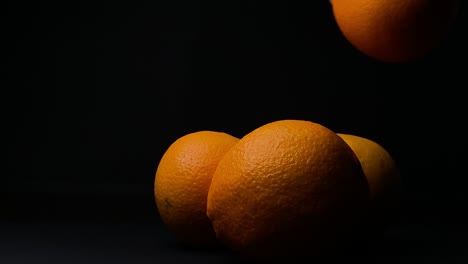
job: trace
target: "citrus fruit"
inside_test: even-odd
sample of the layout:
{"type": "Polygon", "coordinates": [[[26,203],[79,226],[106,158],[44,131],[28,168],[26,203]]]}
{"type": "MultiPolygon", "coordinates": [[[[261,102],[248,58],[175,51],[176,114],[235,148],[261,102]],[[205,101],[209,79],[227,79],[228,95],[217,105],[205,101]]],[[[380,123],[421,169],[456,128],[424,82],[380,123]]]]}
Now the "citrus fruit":
{"type": "Polygon", "coordinates": [[[407,62],[417,60],[423,57],[440,44],[447,35],[453,22],[460,4],[458,0],[340,0],[332,0],[331,3],[334,17],[339,28],[345,37],[352,45],[363,53],[380,61],[394,63],[407,62]]]}
{"type": "Polygon", "coordinates": [[[368,200],[368,186],[359,161],[349,146],[334,132],[322,125],[306,120],[279,120],[260,126],[247,134],[225,154],[216,168],[208,194],[207,213],[219,240],[229,248],[245,256],[263,259],[321,254],[352,227],[366,207],[368,200]]]}
{"type": "Polygon", "coordinates": [[[337,133],[351,148],[358,158],[368,182],[370,194],[370,209],[372,209],[375,217],[380,217],[374,214],[382,214],[379,220],[389,220],[395,212],[399,205],[400,183],[400,173],[394,160],[390,154],[383,146],[372,140],[356,135],[337,133]]]}
{"type": "Polygon", "coordinates": [[[238,138],[222,132],[210,131],[199,131],[182,136],[170,145],[161,158],[157,168],[154,183],[154,192],[157,208],[162,221],[175,236],[179,242],[189,246],[202,247],[216,245],[217,241],[209,220],[206,215],[206,198],[213,173],[219,161],[226,151],[237,142],[238,138]]]}

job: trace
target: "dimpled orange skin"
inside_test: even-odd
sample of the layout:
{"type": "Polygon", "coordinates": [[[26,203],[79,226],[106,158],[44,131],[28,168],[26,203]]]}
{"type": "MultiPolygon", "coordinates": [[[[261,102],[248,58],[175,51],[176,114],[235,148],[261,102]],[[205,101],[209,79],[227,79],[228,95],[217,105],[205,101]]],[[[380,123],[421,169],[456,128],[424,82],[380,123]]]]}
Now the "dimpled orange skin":
{"type": "Polygon", "coordinates": [[[332,10],[339,29],[352,45],[363,53],[380,61],[392,63],[400,63],[418,60],[422,58],[441,43],[445,39],[456,16],[460,2],[456,0],[331,0],[332,10]]]}
{"type": "Polygon", "coordinates": [[[208,195],[207,214],[213,225],[218,239],[230,248],[244,255],[263,260],[269,260],[281,257],[297,257],[318,254],[332,242],[340,232],[344,231],[358,219],[362,210],[368,205],[368,186],[358,160],[347,144],[332,131],[321,125],[309,121],[297,120],[280,120],[259,127],[242,138],[221,160],[214,174],[208,195]]]}
{"type": "Polygon", "coordinates": [[[390,154],[383,146],[372,140],[356,135],[337,133],[352,149],[360,161],[368,182],[370,191],[370,213],[368,221],[369,232],[379,232],[393,221],[396,221],[398,216],[398,209],[400,205],[401,179],[399,170],[394,160],[390,154]]]}
{"type": "Polygon", "coordinates": [[[154,188],[155,199],[161,220],[175,236],[179,242],[192,247],[212,247],[218,244],[209,220],[206,215],[206,203],[207,195],[212,176],[219,161],[226,151],[234,145],[239,139],[228,134],[214,131],[199,131],[183,136],[170,145],[159,162],[155,177],[154,188]]]}
{"type": "Polygon", "coordinates": [[[365,175],[366,175],[370,189],[370,200],[374,207],[387,206],[388,200],[397,200],[400,183],[400,176],[399,171],[394,160],[388,151],[378,143],[369,139],[354,135],[338,133],[339,136],[344,139],[347,144],[351,147],[360,161],[365,175]]]}

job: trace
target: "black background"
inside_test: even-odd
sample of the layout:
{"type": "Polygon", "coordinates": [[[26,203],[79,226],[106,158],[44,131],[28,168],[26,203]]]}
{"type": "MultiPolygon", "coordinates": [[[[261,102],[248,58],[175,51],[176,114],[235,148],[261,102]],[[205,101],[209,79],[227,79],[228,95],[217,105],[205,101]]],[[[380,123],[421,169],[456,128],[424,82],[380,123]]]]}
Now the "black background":
{"type": "Polygon", "coordinates": [[[384,64],[362,55],[344,39],[334,21],[328,1],[173,1],[157,1],[96,3],[91,1],[31,2],[10,1],[2,11],[2,36],[6,58],[3,62],[6,74],[2,97],[4,142],[7,149],[7,164],[2,173],[2,194],[0,258],[5,263],[100,263],[104,262],[137,263],[168,263],[183,260],[204,261],[237,260],[228,254],[193,251],[178,247],[159,222],[153,197],[154,174],[161,155],[175,139],[187,133],[202,130],[224,131],[238,137],[267,122],[282,119],[305,119],[320,123],[337,132],[360,135],[379,142],[393,155],[401,170],[404,187],[404,213],[391,238],[375,253],[401,261],[450,259],[464,255],[466,244],[461,238],[466,236],[466,162],[466,136],[463,129],[467,102],[463,94],[466,83],[466,4],[463,8],[447,40],[423,60],[405,64],[384,64]]]}

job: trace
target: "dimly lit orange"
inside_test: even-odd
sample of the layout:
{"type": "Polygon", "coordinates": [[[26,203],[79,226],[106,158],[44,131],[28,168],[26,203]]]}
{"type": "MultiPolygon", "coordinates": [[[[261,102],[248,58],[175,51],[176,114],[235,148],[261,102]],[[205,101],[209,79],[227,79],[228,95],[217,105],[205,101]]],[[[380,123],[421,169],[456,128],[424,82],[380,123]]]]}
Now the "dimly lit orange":
{"type": "Polygon", "coordinates": [[[212,131],[199,131],[182,136],[170,145],[162,157],[158,165],[155,177],[154,186],[155,199],[161,220],[175,236],[179,242],[196,247],[212,246],[218,244],[206,212],[206,205],[207,195],[213,174],[219,161],[228,149],[238,142],[237,138],[225,133],[212,131]]]}
{"type": "Polygon", "coordinates": [[[422,58],[441,44],[449,32],[460,4],[459,0],[331,0],[334,17],[341,32],[352,45],[363,53],[375,59],[385,62],[396,63],[414,61],[422,58]]]}
{"type": "Polygon", "coordinates": [[[219,240],[236,252],[259,259],[274,259],[278,257],[289,257],[319,254],[327,247],[331,245],[357,222],[368,202],[368,185],[359,161],[353,151],[336,133],[317,123],[301,120],[280,120],[263,125],[244,136],[221,159],[214,173],[208,194],[207,213],[219,240]]]}

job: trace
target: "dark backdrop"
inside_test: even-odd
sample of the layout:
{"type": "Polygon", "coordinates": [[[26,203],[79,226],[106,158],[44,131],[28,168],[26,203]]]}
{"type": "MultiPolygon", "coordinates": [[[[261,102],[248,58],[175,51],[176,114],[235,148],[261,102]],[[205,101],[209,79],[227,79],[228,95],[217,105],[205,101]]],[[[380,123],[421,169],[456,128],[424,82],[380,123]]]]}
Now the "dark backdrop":
{"type": "Polygon", "coordinates": [[[145,222],[151,227],[159,222],[153,199],[153,183],[156,167],[163,152],[178,137],[197,130],[218,130],[240,137],[257,127],[271,121],[282,119],[306,119],[320,123],[337,132],[361,135],[380,143],[393,155],[402,172],[407,222],[450,230],[457,234],[466,220],[466,136],[463,128],[467,102],[463,93],[466,86],[466,10],[464,6],[447,41],[422,61],[401,65],[385,64],[368,58],[357,51],[344,39],[334,21],[328,1],[189,1],[97,2],[92,1],[30,2],[9,1],[2,12],[2,33],[6,81],[2,86],[4,143],[7,147],[7,164],[2,173],[2,193],[5,197],[1,216],[5,223],[31,223],[72,220],[78,223],[100,220],[114,222],[132,220],[145,222]]]}

